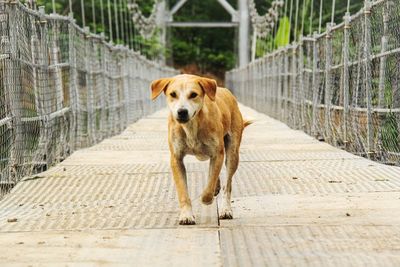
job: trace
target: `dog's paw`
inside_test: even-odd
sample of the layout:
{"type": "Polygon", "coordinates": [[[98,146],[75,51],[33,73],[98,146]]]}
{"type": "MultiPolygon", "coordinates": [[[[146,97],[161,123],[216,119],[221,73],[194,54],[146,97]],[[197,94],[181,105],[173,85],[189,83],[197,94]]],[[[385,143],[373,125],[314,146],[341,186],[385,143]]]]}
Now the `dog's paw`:
{"type": "Polygon", "coordinates": [[[179,217],[179,224],[182,225],[195,225],[195,218],[192,212],[186,211],[183,212],[182,211],[179,217]]]}
{"type": "Polygon", "coordinates": [[[201,200],[203,204],[207,205],[211,205],[213,202],[214,197],[213,193],[209,194],[208,192],[207,194],[203,194],[201,200]]]}
{"type": "Polygon", "coordinates": [[[233,219],[233,214],[231,209],[225,208],[223,209],[222,210],[219,215],[219,219],[233,219]]]}

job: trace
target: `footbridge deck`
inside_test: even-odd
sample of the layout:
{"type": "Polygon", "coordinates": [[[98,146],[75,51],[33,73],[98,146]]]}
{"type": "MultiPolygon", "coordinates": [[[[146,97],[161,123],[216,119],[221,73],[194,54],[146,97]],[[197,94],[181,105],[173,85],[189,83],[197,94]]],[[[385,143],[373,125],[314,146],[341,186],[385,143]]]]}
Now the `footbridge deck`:
{"type": "Polygon", "coordinates": [[[131,125],[120,135],[107,139],[92,147],[78,151],[63,162],[45,172],[22,180],[0,203],[0,265],[23,265],[58,266],[65,265],[177,266],[400,266],[400,168],[382,165],[348,153],[316,140],[302,132],[293,130],[281,123],[242,105],[244,117],[253,117],[257,121],[246,129],[241,150],[241,162],[233,183],[233,220],[218,220],[218,205],[216,201],[210,206],[200,204],[199,196],[206,182],[207,164],[192,158],[187,159],[188,179],[197,225],[191,226],[179,226],[177,197],[170,171],[166,121],[167,111],[162,110],[131,125]]]}

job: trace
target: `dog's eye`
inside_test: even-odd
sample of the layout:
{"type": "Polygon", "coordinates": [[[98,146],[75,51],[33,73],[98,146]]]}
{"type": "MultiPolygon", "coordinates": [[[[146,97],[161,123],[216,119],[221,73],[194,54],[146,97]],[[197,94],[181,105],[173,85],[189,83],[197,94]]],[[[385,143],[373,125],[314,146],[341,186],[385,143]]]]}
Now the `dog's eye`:
{"type": "Polygon", "coordinates": [[[173,98],[177,97],[176,96],[176,93],[174,92],[173,92],[169,95],[173,98]]]}
{"type": "Polygon", "coordinates": [[[198,94],[194,92],[190,94],[189,98],[191,99],[197,97],[198,94]]]}

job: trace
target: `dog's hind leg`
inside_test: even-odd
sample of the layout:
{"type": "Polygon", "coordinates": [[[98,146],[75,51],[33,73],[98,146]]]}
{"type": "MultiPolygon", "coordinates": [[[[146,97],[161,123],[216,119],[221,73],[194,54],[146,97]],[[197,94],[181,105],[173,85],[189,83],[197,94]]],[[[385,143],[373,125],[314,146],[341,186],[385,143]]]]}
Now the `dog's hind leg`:
{"type": "Polygon", "coordinates": [[[187,182],[186,171],[185,167],[183,163],[183,159],[178,159],[171,155],[171,165],[174,179],[176,186],[178,197],[180,208],[179,224],[184,225],[191,225],[195,224],[195,219],[192,211],[192,207],[190,198],[188,193],[187,182]]]}
{"type": "Polygon", "coordinates": [[[219,219],[232,219],[233,217],[231,205],[232,180],[232,178],[238,167],[239,159],[239,143],[234,141],[233,136],[226,136],[225,147],[226,161],[225,159],[226,171],[226,184],[222,184],[223,193],[222,197],[221,206],[219,214],[219,219]]]}

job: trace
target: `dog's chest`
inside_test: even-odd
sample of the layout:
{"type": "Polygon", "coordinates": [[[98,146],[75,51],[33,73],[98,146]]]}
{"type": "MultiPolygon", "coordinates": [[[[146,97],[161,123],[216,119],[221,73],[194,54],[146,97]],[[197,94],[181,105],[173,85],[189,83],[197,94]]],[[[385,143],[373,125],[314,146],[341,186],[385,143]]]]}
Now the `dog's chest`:
{"type": "Polygon", "coordinates": [[[200,159],[207,159],[211,156],[212,152],[212,144],[211,146],[209,142],[204,142],[204,141],[200,139],[187,137],[185,141],[186,147],[186,151],[187,153],[192,154],[196,156],[200,159]]]}
{"type": "Polygon", "coordinates": [[[210,158],[214,153],[215,147],[213,138],[210,138],[206,140],[203,140],[197,136],[190,136],[190,135],[183,138],[179,139],[174,142],[175,149],[185,154],[195,155],[199,160],[206,160],[210,158]]]}

